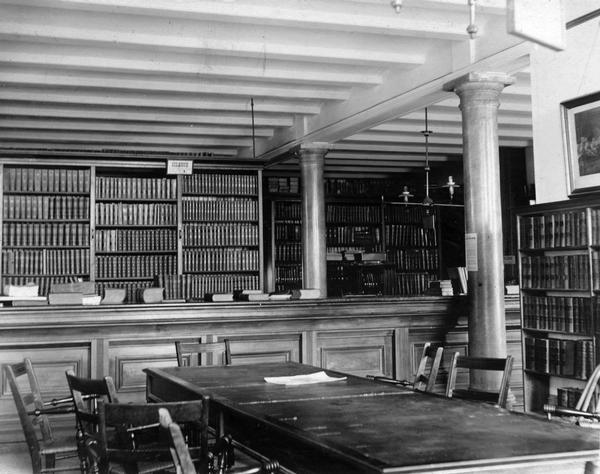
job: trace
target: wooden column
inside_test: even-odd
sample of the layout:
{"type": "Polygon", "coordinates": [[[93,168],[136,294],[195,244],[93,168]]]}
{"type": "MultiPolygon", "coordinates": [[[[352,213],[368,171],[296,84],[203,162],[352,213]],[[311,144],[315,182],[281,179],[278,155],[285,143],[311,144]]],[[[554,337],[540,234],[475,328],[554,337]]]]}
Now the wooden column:
{"type": "Polygon", "coordinates": [[[328,150],[328,143],[309,143],[301,145],[299,150],[302,188],[302,234],[303,256],[303,287],[320,289],[322,298],[327,297],[326,236],[325,205],[324,196],[324,158],[328,150]]]}
{"type": "MultiPolygon", "coordinates": [[[[506,336],[505,329],[503,249],[497,118],[500,94],[504,87],[514,82],[508,75],[500,73],[471,73],[447,85],[445,90],[452,90],[459,96],[462,115],[465,202],[465,221],[468,280],[468,291],[471,304],[469,318],[469,354],[473,356],[506,357],[506,336]]],[[[496,388],[498,377],[493,372],[477,372],[471,374],[471,388],[484,390],[496,388]]]]}

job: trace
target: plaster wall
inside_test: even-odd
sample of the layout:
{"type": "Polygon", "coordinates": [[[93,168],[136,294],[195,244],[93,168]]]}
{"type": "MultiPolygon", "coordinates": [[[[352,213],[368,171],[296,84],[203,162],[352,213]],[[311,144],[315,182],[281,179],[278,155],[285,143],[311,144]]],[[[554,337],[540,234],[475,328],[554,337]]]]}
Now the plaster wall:
{"type": "Polygon", "coordinates": [[[534,48],[531,55],[532,105],[534,166],[537,203],[553,202],[568,198],[568,183],[563,136],[563,127],[560,104],[565,101],[600,91],[600,20],[596,18],[567,31],[567,48],[561,53],[539,46],[534,48]]]}

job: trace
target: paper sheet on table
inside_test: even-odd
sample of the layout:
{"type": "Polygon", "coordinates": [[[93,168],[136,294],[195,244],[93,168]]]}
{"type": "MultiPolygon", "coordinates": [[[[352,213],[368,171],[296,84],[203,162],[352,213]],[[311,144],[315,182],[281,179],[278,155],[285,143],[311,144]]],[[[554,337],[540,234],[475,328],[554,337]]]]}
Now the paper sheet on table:
{"type": "Polygon", "coordinates": [[[264,377],[264,380],[268,383],[287,385],[299,385],[341,381],[346,380],[346,377],[330,377],[323,371],[314,373],[292,376],[268,377],[264,377]]]}

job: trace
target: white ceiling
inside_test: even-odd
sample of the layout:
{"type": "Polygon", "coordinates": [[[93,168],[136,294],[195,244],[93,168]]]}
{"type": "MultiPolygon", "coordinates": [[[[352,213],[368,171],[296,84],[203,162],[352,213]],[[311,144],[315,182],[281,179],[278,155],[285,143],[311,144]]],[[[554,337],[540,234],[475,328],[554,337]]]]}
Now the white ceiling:
{"type": "Polygon", "coordinates": [[[506,33],[506,0],[478,0],[476,9],[477,39],[468,38],[469,9],[466,0],[405,0],[399,15],[383,0],[0,0],[0,148],[11,150],[60,150],[60,156],[69,156],[66,150],[104,155],[109,152],[163,159],[166,153],[184,153],[206,161],[264,163],[274,169],[298,169],[288,151],[303,141],[332,143],[326,162],[328,172],[355,174],[401,172],[422,169],[424,152],[424,106],[429,106],[430,151],[432,163],[459,160],[462,150],[461,123],[457,97],[442,90],[445,83],[472,70],[490,70],[516,73],[517,83],[504,91],[499,116],[500,146],[526,147],[532,141],[530,79],[527,69],[529,45],[506,33]],[[255,145],[253,154],[251,98],[254,102],[255,145]]]}

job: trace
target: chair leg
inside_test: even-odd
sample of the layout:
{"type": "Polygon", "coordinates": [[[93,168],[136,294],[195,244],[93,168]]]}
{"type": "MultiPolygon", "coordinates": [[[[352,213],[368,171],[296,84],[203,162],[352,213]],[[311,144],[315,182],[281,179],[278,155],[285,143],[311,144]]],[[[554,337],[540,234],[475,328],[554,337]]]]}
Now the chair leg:
{"type": "Polygon", "coordinates": [[[50,469],[55,468],[56,464],[56,456],[53,454],[48,454],[46,455],[45,456],[45,467],[46,469],[50,469]]]}

